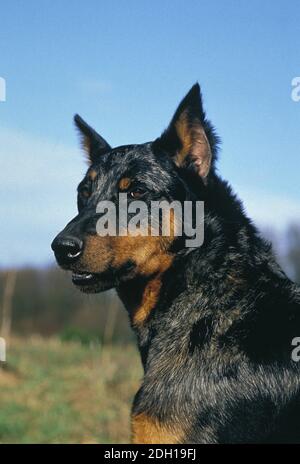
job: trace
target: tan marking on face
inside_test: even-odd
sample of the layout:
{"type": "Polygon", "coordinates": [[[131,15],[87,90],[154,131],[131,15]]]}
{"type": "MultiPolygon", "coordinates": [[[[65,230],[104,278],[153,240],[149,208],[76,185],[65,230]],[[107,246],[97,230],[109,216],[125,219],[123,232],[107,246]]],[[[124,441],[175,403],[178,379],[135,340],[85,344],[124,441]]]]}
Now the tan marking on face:
{"type": "MultiPolygon", "coordinates": [[[[101,251],[105,248],[104,256],[108,248],[111,258],[110,265],[116,269],[120,268],[124,264],[129,261],[133,261],[136,266],[136,275],[147,276],[151,276],[158,275],[165,271],[172,263],[174,256],[169,251],[171,245],[174,240],[174,231],[175,231],[173,210],[171,210],[169,221],[170,221],[170,235],[166,236],[152,236],[150,225],[148,229],[148,235],[144,235],[132,236],[128,235],[124,236],[100,237],[96,236],[92,239],[87,239],[93,241],[93,247],[100,247],[101,251]]],[[[102,251],[99,252],[102,256],[102,251]]]]}
{"type": "Polygon", "coordinates": [[[84,251],[82,255],[76,264],[76,269],[85,271],[93,273],[97,273],[105,271],[110,264],[112,259],[110,247],[109,242],[109,237],[101,237],[97,235],[92,235],[86,237],[84,245],[84,251]]]}
{"type": "Polygon", "coordinates": [[[97,172],[93,169],[91,169],[88,174],[88,176],[92,181],[95,180],[96,176],[97,176],[97,172]]]}
{"type": "Polygon", "coordinates": [[[145,236],[141,235],[137,236],[113,236],[101,237],[97,235],[87,236],[85,240],[83,255],[76,264],[77,270],[85,270],[86,272],[99,273],[106,271],[108,268],[119,269],[129,261],[134,262],[135,267],[132,273],[132,278],[139,276],[145,277],[147,282],[142,290],[142,294],[141,298],[132,309],[131,313],[132,315],[133,324],[139,325],[146,321],[150,313],[157,304],[159,299],[163,275],[171,265],[174,259],[174,254],[169,250],[174,238],[175,224],[173,211],[171,210],[169,219],[170,223],[170,236],[145,236]]]}
{"type": "Polygon", "coordinates": [[[83,255],[79,260],[75,267],[84,269],[89,272],[103,272],[109,266],[117,269],[130,260],[135,262],[136,266],[136,273],[140,275],[149,276],[159,273],[165,267],[165,263],[171,261],[173,258],[172,254],[167,251],[168,245],[167,241],[168,237],[147,237],[139,236],[135,237],[129,236],[122,237],[118,236],[108,237],[103,237],[96,235],[86,237],[83,255]]]}
{"type": "Polygon", "coordinates": [[[126,191],[130,186],[132,182],[131,178],[125,177],[123,178],[119,181],[119,189],[122,191],[126,191]]]}
{"type": "Polygon", "coordinates": [[[101,237],[97,236],[88,236],[85,242],[84,253],[76,265],[77,270],[85,270],[86,272],[99,273],[106,271],[108,268],[119,269],[129,261],[135,262],[135,267],[132,273],[132,278],[140,276],[145,277],[147,282],[142,290],[142,296],[131,307],[132,323],[137,326],[143,324],[147,319],[150,313],[155,307],[159,300],[163,274],[171,265],[174,259],[174,255],[167,250],[162,237],[101,237]]]}
{"type": "Polygon", "coordinates": [[[141,413],[132,417],[132,444],[174,444],[181,443],[184,435],[182,430],[173,424],[161,424],[158,420],[143,413],[141,413]]]}

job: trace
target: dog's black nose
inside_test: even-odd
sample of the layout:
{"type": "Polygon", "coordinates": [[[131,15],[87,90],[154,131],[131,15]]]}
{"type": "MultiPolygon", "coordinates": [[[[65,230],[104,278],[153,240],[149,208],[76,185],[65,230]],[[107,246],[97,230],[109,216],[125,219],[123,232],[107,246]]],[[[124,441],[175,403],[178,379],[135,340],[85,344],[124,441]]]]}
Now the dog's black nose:
{"type": "Polygon", "coordinates": [[[80,256],[82,252],[83,248],[83,242],[76,237],[68,236],[57,236],[52,243],[51,247],[55,254],[55,256],[59,264],[70,264],[76,261],[80,256]]]}

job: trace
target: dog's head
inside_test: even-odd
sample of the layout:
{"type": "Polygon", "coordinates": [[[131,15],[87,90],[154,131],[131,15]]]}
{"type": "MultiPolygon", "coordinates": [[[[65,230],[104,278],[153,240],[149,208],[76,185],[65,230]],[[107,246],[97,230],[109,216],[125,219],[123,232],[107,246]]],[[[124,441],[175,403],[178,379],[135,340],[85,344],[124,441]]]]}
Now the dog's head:
{"type": "Polygon", "coordinates": [[[203,109],[199,85],[197,83],[181,102],[168,127],[159,138],[152,142],[136,145],[129,145],[113,148],[96,132],[76,114],[75,119],[90,166],[84,178],[78,186],[78,215],[68,223],[64,230],[57,235],[52,244],[57,261],[62,268],[73,271],[73,283],[82,290],[88,292],[95,292],[118,286],[120,282],[139,276],[149,276],[164,272],[171,264],[176,251],[182,246],[182,242],[175,233],[176,224],[172,223],[172,214],[169,218],[171,224],[169,236],[122,233],[120,226],[120,193],[125,194],[129,212],[131,202],[139,200],[150,206],[150,202],[166,200],[182,202],[192,197],[193,186],[199,192],[204,194],[214,162],[217,140],[211,125],[206,119],[203,109]],[[114,211],[116,223],[115,233],[104,236],[97,233],[97,226],[104,217],[104,210],[99,211],[99,204],[109,206],[108,202],[116,207],[114,211]]]}

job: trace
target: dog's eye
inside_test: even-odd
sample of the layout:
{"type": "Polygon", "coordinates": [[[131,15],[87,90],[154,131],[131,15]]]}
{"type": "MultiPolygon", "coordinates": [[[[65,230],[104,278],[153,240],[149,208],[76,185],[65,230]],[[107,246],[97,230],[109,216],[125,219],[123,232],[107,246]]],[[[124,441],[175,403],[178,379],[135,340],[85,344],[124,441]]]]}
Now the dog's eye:
{"type": "Polygon", "coordinates": [[[133,190],[129,193],[130,197],[134,199],[138,199],[142,197],[146,192],[144,190],[140,189],[137,189],[133,190]]]}

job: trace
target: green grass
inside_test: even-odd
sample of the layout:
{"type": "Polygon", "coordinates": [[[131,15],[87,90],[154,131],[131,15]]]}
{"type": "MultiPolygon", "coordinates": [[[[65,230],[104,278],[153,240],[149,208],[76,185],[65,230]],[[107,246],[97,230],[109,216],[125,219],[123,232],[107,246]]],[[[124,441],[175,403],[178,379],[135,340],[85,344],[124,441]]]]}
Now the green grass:
{"type": "Polygon", "coordinates": [[[128,443],[130,439],[130,408],[134,394],[137,391],[142,372],[137,351],[133,346],[112,346],[101,349],[100,345],[86,346],[76,342],[65,343],[56,339],[47,340],[38,338],[13,340],[8,348],[6,369],[0,369],[0,443],[128,443]]]}

